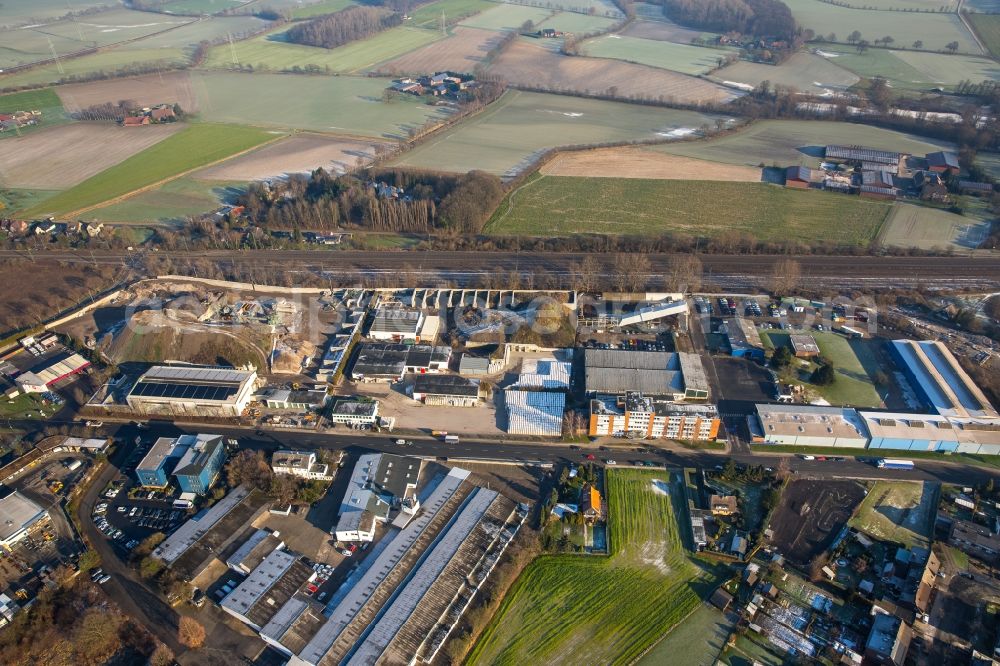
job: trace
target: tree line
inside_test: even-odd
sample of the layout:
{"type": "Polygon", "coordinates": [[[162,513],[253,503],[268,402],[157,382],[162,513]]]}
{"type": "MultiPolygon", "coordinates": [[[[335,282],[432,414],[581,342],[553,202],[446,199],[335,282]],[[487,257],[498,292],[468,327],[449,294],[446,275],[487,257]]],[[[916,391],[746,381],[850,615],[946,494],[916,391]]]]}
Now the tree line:
{"type": "Polygon", "coordinates": [[[757,37],[769,37],[792,41],[796,33],[796,24],[788,6],[779,0],[661,0],[664,12],[668,17],[684,25],[716,32],[736,32],[757,37]]]}
{"type": "Polygon", "coordinates": [[[288,42],[331,49],[353,41],[368,38],[387,29],[402,24],[402,15],[384,7],[353,6],[326,16],[320,17],[294,26],[285,33],[288,42]]]}

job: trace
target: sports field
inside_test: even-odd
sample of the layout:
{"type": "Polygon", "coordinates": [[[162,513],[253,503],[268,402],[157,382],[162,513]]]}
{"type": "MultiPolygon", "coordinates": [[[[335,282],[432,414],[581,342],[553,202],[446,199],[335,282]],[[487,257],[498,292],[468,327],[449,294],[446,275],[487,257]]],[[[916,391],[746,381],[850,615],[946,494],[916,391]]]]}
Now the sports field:
{"type": "Polygon", "coordinates": [[[120,224],[147,225],[151,224],[178,225],[184,222],[187,216],[198,215],[218,208],[222,203],[231,202],[242,187],[238,184],[219,181],[208,182],[196,180],[192,175],[171,181],[163,185],[113,204],[88,211],[82,215],[82,219],[120,224]]]}
{"type": "Polygon", "coordinates": [[[546,148],[571,144],[653,138],[673,130],[693,131],[705,124],[712,124],[717,117],[702,113],[511,90],[484,112],[403,154],[395,163],[405,166],[463,173],[474,168],[498,174],[510,174],[521,171],[531,163],[531,158],[546,148]]]}
{"type": "Polygon", "coordinates": [[[838,66],[839,62],[835,60],[831,61],[816,55],[799,51],[778,65],[772,65],[742,61],[738,61],[711,74],[713,79],[728,84],[732,82],[755,87],[764,81],[769,81],[772,86],[779,85],[791,87],[800,91],[819,94],[830,92],[841,92],[858,82],[860,77],[850,71],[838,66]]]}
{"type": "Polygon", "coordinates": [[[521,664],[570,663],[627,664],[699,606],[700,597],[709,594],[716,581],[691,563],[683,547],[682,529],[687,517],[674,512],[683,510],[677,478],[665,471],[607,470],[609,541],[610,557],[573,555],[543,556],[528,566],[507,594],[499,610],[468,657],[467,664],[521,664]]]}
{"type": "Polygon", "coordinates": [[[536,176],[505,198],[486,227],[487,232],[500,235],[556,236],[583,233],[625,235],[653,235],[679,233],[697,237],[713,237],[724,232],[743,231],[763,240],[795,240],[812,243],[825,241],[850,245],[866,245],[874,239],[892,206],[828,192],[791,190],[763,183],[723,182],[536,176]]]}
{"type": "Polygon", "coordinates": [[[849,145],[864,145],[872,148],[905,152],[921,155],[938,150],[953,150],[951,144],[904,133],[857,124],[826,121],[797,121],[767,120],[756,122],[746,128],[729,135],[705,141],[667,144],[650,148],[665,152],[733,164],[790,166],[798,164],[818,167],[826,145],[838,144],[849,145]]]}
{"type": "Polygon", "coordinates": [[[969,14],[968,19],[982,41],[991,54],[995,57],[1000,57],[1000,15],[994,14],[969,14]]]}
{"type": "Polygon", "coordinates": [[[209,164],[252,147],[272,138],[272,134],[252,128],[212,124],[196,124],[174,135],[26,211],[24,215],[60,215],[87,208],[182,174],[187,171],[209,164]]]}
{"type": "Polygon", "coordinates": [[[50,84],[101,71],[112,73],[132,66],[158,64],[165,67],[174,64],[187,63],[188,59],[181,49],[160,48],[139,50],[115,49],[77,58],[61,60],[62,73],[55,63],[35,67],[26,71],[0,76],[0,89],[31,85],[50,84]]]}
{"type": "MultiPolygon", "coordinates": [[[[0,113],[13,113],[19,111],[42,111],[41,121],[36,125],[22,128],[18,131],[8,130],[0,134],[0,138],[7,138],[21,136],[37,132],[41,129],[70,122],[59,98],[51,88],[32,90],[4,95],[0,95],[0,113]]],[[[4,179],[4,174],[0,170],[0,181],[4,179]]]]}
{"type": "MultiPolygon", "coordinates": [[[[833,361],[837,377],[835,382],[828,386],[814,386],[805,381],[815,364],[809,363],[801,367],[803,372],[798,383],[803,384],[833,405],[846,405],[856,407],[882,408],[883,404],[871,378],[880,368],[877,358],[869,347],[876,343],[870,340],[848,340],[840,334],[829,331],[808,331],[819,347],[821,355],[833,361]]],[[[761,331],[762,339],[768,338],[773,346],[788,346],[788,333],[777,331],[761,331]]]]}
{"type": "Polygon", "coordinates": [[[228,43],[212,48],[204,67],[228,69],[251,65],[258,71],[274,71],[291,70],[295,67],[304,68],[311,65],[337,73],[351,73],[371,68],[379,63],[396,57],[442,38],[440,32],[401,26],[380,33],[368,39],[356,41],[334,49],[328,49],[289,43],[284,40],[284,34],[288,28],[236,43],[231,48],[228,43]],[[235,50],[236,64],[233,56],[235,50]]]}
{"type": "Polygon", "coordinates": [[[621,60],[694,75],[703,74],[716,67],[728,52],[724,50],[630,37],[614,34],[601,36],[585,43],[584,52],[588,56],[621,60]]]}
{"type": "Polygon", "coordinates": [[[538,24],[553,14],[553,10],[512,4],[498,4],[460,22],[460,25],[492,30],[517,30],[528,20],[538,24]]]}
{"type": "Polygon", "coordinates": [[[956,14],[872,11],[842,7],[817,0],[785,0],[801,28],[814,30],[816,34],[827,35],[834,33],[839,41],[845,42],[848,35],[854,31],[859,31],[864,39],[872,42],[885,36],[892,36],[896,43],[910,45],[919,40],[923,42],[922,48],[931,51],[943,50],[946,44],[956,40],[959,44],[958,52],[979,54],[980,50],[969,32],[956,14]]]}
{"type": "Polygon", "coordinates": [[[915,547],[928,548],[933,527],[937,495],[936,484],[906,481],[876,481],[855,515],[848,524],[880,540],[900,543],[908,549],[915,547]]]}
{"type": "Polygon", "coordinates": [[[270,74],[247,74],[220,72],[201,72],[192,75],[193,85],[199,101],[201,118],[214,122],[340,133],[394,140],[406,139],[409,128],[418,127],[428,120],[445,118],[449,112],[439,107],[431,106],[412,96],[404,95],[390,102],[383,102],[383,93],[391,80],[382,78],[309,76],[270,74]],[[267,94],[248,95],[248,90],[257,90],[267,94]]]}
{"type": "Polygon", "coordinates": [[[987,57],[964,55],[949,55],[919,51],[876,49],[871,49],[859,54],[855,48],[843,45],[824,45],[818,52],[825,54],[829,62],[868,78],[879,77],[887,79],[893,88],[922,91],[937,88],[949,89],[965,79],[975,82],[987,80],[1000,80],[1000,65],[987,57]]]}
{"type": "Polygon", "coordinates": [[[967,211],[966,215],[960,215],[944,210],[903,203],[896,203],[880,236],[881,245],[892,247],[913,247],[928,250],[937,249],[941,250],[948,249],[958,251],[974,249],[980,246],[989,235],[991,223],[985,216],[976,215],[974,211],[967,211]]]}

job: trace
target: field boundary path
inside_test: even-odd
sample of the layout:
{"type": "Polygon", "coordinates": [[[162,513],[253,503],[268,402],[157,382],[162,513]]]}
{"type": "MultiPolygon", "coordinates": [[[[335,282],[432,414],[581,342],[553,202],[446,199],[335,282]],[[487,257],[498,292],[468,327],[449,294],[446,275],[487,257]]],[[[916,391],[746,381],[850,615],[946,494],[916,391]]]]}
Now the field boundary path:
{"type": "Polygon", "coordinates": [[[972,36],[977,45],[985,56],[991,58],[994,56],[981,40],[978,34],[962,11],[964,0],[958,0],[956,12],[960,20],[972,36]]]}
{"type": "Polygon", "coordinates": [[[131,191],[89,206],[67,212],[59,216],[62,219],[68,219],[96,209],[115,204],[142,193],[146,192],[200,170],[217,165],[228,160],[233,159],[291,136],[291,132],[282,134],[238,152],[226,156],[217,160],[188,169],[131,191]]]}
{"type": "Polygon", "coordinates": [[[514,209],[515,198],[516,194],[526,187],[543,179],[546,175],[539,172],[538,178],[530,178],[512,191],[509,194],[506,198],[507,207],[503,214],[498,218],[494,220],[489,220],[493,224],[500,224],[514,209]]]}

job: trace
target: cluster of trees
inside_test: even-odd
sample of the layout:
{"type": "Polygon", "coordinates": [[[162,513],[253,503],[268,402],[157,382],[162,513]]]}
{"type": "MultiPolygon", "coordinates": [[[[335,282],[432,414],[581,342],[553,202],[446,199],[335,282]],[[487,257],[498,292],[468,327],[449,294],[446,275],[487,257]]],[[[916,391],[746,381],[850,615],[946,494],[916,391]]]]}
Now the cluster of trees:
{"type": "Polygon", "coordinates": [[[386,29],[400,25],[402,18],[401,14],[382,7],[360,6],[352,6],[329,15],[320,17],[294,26],[286,32],[286,40],[293,43],[331,49],[350,42],[370,37],[386,29]]]}
{"type": "Polygon", "coordinates": [[[286,475],[275,475],[264,453],[260,451],[242,450],[225,465],[226,482],[229,488],[244,484],[262,491],[275,498],[276,504],[280,506],[286,506],[292,503],[311,504],[320,500],[327,489],[327,484],[321,481],[309,481],[286,475]]]}
{"type": "Polygon", "coordinates": [[[664,11],[670,18],[682,24],[717,32],[735,32],[756,37],[767,37],[791,41],[796,35],[796,24],[788,6],[779,0],[662,0],[664,11]]]}

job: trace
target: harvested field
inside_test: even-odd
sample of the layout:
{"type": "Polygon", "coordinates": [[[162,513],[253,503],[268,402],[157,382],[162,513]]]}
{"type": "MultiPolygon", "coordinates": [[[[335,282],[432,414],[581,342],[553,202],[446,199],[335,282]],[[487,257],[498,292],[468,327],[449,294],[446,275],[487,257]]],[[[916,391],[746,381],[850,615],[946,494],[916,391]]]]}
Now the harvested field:
{"type": "Polygon", "coordinates": [[[134,128],[126,128],[105,123],[74,123],[10,139],[4,143],[4,150],[0,152],[0,185],[6,187],[36,189],[62,189],[71,187],[141,151],[161,141],[182,128],[183,124],[171,124],[134,128]]]}
{"type": "Polygon", "coordinates": [[[944,249],[965,250],[978,248],[989,235],[991,223],[988,219],[972,215],[960,215],[943,210],[901,203],[897,203],[888,219],[880,238],[882,246],[913,247],[924,249],[944,249]]]}
{"type": "Polygon", "coordinates": [[[734,82],[755,87],[767,79],[772,85],[782,85],[792,87],[802,91],[819,94],[845,90],[859,81],[859,76],[820,56],[805,52],[797,52],[778,66],[744,61],[739,61],[714,72],[711,78],[720,82],[734,82]]]}
{"type": "Polygon", "coordinates": [[[586,94],[598,93],[604,94],[613,89],[616,95],[625,98],[675,101],[687,103],[710,102],[726,102],[732,100],[737,94],[718,85],[692,77],[651,67],[607,59],[564,56],[527,41],[518,41],[489,68],[489,73],[503,77],[512,85],[570,91],[586,94]]]}
{"type": "Polygon", "coordinates": [[[757,168],[722,164],[691,158],[667,155],[635,147],[607,148],[586,151],[562,152],[539,169],[545,175],[562,176],[602,177],[612,174],[619,178],[630,178],[743,182],[757,182],[761,180],[761,170],[757,168]]]}
{"type": "Polygon", "coordinates": [[[800,565],[807,565],[827,550],[865,496],[865,487],[856,481],[795,480],[789,483],[782,494],[780,503],[771,518],[769,527],[774,532],[771,542],[790,562],[800,565]]]}
{"type": "Polygon", "coordinates": [[[636,20],[619,33],[623,36],[684,44],[688,44],[694,39],[710,36],[714,33],[706,33],[695,29],[685,28],[664,18],[656,20],[636,20]]]}
{"type": "Polygon", "coordinates": [[[298,134],[281,141],[200,171],[193,175],[200,180],[245,181],[260,180],[296,173],[307,173],[321,167],[330,172],[340,173],[355,166],[359,157],[367,163],[374,155],[374,144],[334,137],[309,134],[298,134]]]}
{"type": "Polygon", "coordinates": [[[74,112],[90,106],[108,102],[115,103],[121,100],[131,100],[142,106],[164,103],[177,103],[187,112],[198,112],[198,99],[191,84],[191,80],[188,72],[172,72],[168,73],[67,85],[56,88],[58,94],[68,112],[74,112]]]}
{"type": "Polygon", "coordinates": [[[423,47],[383,64],[379,69],[384,72],[394,75],[403,74],[422,74],[432,71],[444,70],[459,73],[471,73],[475,66],[481,62],[486,54],[502,37],[496,32],[459,26],[453,29],[452,34],[445,39],[423,47]]]}

